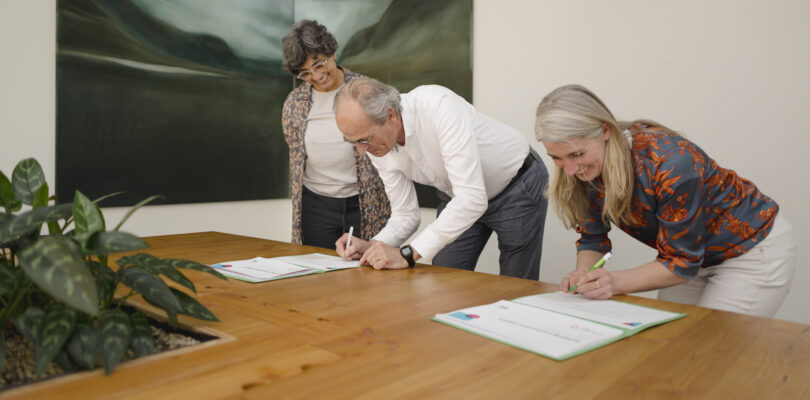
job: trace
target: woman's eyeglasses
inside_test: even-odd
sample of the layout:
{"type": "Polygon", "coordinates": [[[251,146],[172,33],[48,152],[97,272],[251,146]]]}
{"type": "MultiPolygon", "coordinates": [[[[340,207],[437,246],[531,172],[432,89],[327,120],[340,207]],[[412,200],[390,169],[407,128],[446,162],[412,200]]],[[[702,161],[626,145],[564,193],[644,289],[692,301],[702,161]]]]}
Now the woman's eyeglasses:
{"type": "Polygon", "coordinates": [[[321,74],[326,72],[326,67],[328,62],[328,58],[325,58],[320,61],[316,62],[310,69],[306,70],[302,70],[298,73],[297,78],[303,80],[307,80],[311,78],[315,73],[321,74]]]}

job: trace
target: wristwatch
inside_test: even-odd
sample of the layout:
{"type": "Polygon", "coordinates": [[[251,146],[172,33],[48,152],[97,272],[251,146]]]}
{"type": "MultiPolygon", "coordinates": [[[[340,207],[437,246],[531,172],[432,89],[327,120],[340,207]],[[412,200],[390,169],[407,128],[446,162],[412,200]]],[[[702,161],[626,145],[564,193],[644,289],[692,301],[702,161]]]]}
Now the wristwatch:
{"type": "Polygon", "coordinates": [[[413,268],[415,265],[413,251],[410,245],[405,245],[400,248],[400,253],[403,258],[407,261],[409,268],[413,268]]]}

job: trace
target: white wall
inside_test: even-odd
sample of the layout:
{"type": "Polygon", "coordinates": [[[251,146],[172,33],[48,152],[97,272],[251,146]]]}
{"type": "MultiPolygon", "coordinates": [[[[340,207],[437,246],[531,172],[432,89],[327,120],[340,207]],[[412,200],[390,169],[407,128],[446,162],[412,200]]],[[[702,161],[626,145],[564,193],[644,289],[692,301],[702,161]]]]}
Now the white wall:
{"type": "MultiPolygon", "coordinates": [[[[810,70],[810,30],[805,20],[810,13],[810,4],[803,0],[744,1],[718,0],[710,2],[687,0],[678,2],[617,0],[606,2],[575,0],[544,1],[526,0],[474,1],[474,102],[480,110],[525,132],[542,155],[544,149],[533,140],[534,107],[554,87],[573,82],[584,84],[599,94],[619,118],[651,117],[687,134],[717,161],[757,183],[764,192],[776,199],[791,222],[800,245],[799,258],[810,257],[806,246],[810,223],[810,210],[802,206],[808,199],[808,178],[801,178],[810,165],[804,156],[809,141],[802,128],[810,126],[810,83],[806,71],[810,70]]],[[[41,162],[49,182],[54,183],[55,149],[55,7],[52,1],[4,0],[0,4],[0,169],[8,175],[20,159],[33,156],[41,162]]],[[[289,240],[290,200],[261,201],[148,207],[137,212],[124,228],[141,236],[211,230],[281,240],[289,240]]],[[[550,214],[547,221],[540,280],[557,282],[573,264],[575,234],[562,228],[557,216],[550,214]]],[[[792,291],[777,317],[810,324],[810,315],[803,309],[810,301],[810,271],[799,264],[792,291]]],[[[654,257],[655,252],[618,232],[613,235],[615,254],[609,268],[631,267],[654,257]]],[[[491,239],[479,263],[479,271],[497,273],[497,247],[491,239]]],[[[104,209],[107,220],[117,222],[126,210],[104,209]]],[[[423,225],[433,219],[433,210],[423,211],[423,225]]]]}

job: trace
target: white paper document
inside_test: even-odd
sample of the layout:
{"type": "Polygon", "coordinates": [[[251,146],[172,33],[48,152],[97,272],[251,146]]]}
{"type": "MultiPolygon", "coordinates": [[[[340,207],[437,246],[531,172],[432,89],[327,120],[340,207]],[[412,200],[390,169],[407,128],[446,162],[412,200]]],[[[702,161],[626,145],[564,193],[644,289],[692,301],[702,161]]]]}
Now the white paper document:
{"type": "Polygon", "coordinates": [[[592,300],[581,296],[558,292],[523,297],[510,301],[502,300],[495,303],[467,308],[443,314],[436,314],[433,320],[513,346],[558,360],[563,360],[630,336],[650,327],[668,322],[685,316],[686,314],[669,312],[612,300],[592,300]]]}
{"type": "Polygon", "coordinates": [[[347,261],[340,257],[317,253],[310,253],[301,255],[278,257],[273,258],[273,260],[315,269],[326,271],[358,267],[360,266],[359,260],[351,261],[347,261]]]}
{"type": "Polygon", "coordinates": [[[316,272],[309,268],[277,261],[270,259],[261,257],[257,257],[252,259],[225,262],[212,265],[217,271],[227,276],[237,279],[245,280],[253,282],[258,282],[308,274],[316,272]]]}
{"type": "Polygon", "coordinates": [[[502,300],[496,303],[464,309],[447,314],[436,314],[436,320],[447,322],[453,325],[508,344],[557,359],[588,349],[609,340],[619,338],[623,334],[622,330],[560,314],[508,301],[502,300]]]}
{"type": "Polygon", "coordinates": [[[642,329],[650,324],[654,324],[677,317],[679,314],[612,300],[592,300],[580,295],[576,295],[560,292],[554,292],[541,295],[522,297],[512,301],[527,305],[561,313],[626,329],[642,329]]]}

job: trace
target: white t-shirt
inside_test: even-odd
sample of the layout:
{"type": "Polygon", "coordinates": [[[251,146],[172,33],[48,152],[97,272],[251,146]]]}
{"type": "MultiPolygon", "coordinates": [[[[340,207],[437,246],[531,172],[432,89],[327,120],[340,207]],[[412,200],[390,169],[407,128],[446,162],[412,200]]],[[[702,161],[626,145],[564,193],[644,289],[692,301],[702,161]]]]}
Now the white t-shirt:
{"type": "Polygon", "coordinates": [[[358,195],[356,166],[353,151],[353,145],[345,141],[337,126],[333,109],[333,104],[337,89],[329,92],[321,92],[313,89],[311,107],[307,120],[307,125],[304,134],[304,144],[306,149],[307,157],[303,178],[303,184],[310,190],[320,195],[337,198],[343,198],[358,195]]]}
{"type": "Polygon", "coordinates": [[[420,223],[420,212],[413,182],[433,186],[452,197],[441,215],[411,242],[411,246],[424,258],[432,259],[438,251],[457,238],[487,210],[489,200],[503,191],[522,165],[530,150],[528,142],[520,131],[480,113],[463,98],[443,86],[429,85],[419,87],[406,94],[401,94],[402,117],[405,133],[405,144],[379,158],[368,154],[382,179],[392,208],[392,214],[387,224],[374,238],[393,246],[399,246],[416,231],[420,223]]]}

